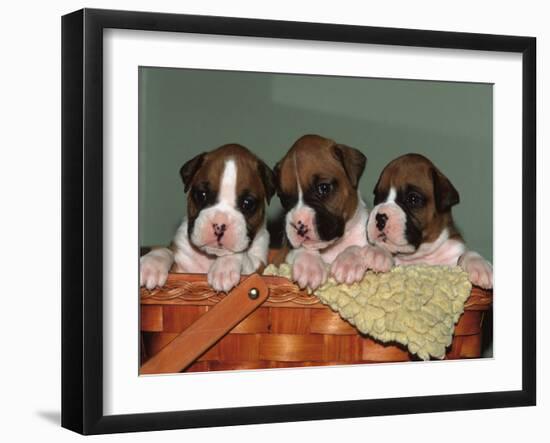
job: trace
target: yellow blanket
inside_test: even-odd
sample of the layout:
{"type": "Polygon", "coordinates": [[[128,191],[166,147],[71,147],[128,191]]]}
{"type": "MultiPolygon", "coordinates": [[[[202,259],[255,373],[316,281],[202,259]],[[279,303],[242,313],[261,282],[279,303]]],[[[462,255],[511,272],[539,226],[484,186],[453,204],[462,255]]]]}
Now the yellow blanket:
{"type": "MultiPolygon", "coordinates": [[[[425,361],[432,357],[442,359],[445,355],[446,347],[451,344],[455,325],[463,312],[465,302],[470,295],[471,287],[467,274],[459,267],[414,265],[412,266],[397,266],[387,273],[376,273],[368,271],[362,281],[351,285],[339,284],[331,278],[313,293],[324,303],[340,314],[341,317],[353,325],[361,332],[383,342],[397,342],[406,346],[411,353],[416,354],[425,361]]],[[[264,271],[264,275],[277,275],[290,278],[291,272],[289,265],[283,264],[279,268],[270,264],[264,271]]]]}

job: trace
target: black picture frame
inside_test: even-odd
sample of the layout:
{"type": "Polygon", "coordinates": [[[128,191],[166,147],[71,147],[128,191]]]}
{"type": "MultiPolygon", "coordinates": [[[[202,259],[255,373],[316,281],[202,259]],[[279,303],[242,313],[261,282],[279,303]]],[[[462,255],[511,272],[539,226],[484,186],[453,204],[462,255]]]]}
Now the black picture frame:
{"type": "Polygon", "coordinates": [[[93,434],[310,420],[524,406],[536,405],[536,38],[526,37],[433,31],[189,15],[84,9],[62,17],[62,418],[62,426],[83,434],[93,434]],[[108,28],[309,40],[509,52],[522,54],[523,77],[522,118],[523,223],[522,340],[522,390],[513,391],[366,400],[183,411],[105,416],[103,410],[103,346],[102,339],[103,191],[103,31],[108,28]]]}

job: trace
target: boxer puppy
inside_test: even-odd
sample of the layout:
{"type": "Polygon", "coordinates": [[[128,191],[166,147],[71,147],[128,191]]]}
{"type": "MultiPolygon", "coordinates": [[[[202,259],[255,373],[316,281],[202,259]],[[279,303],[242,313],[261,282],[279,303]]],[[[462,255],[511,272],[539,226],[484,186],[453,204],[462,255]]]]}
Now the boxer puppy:
{"type": "Polygon", "coordinates": [[[217,291],[227,292],[239,282],[241,274],[254,273],[262,264],[266,264],[269,244],[269,235],[266,228],[266,207],[275,191],[272,171],[245,147],[235,144],[228,144],[210,152],[201,154],[190,160],[181,167],[180,173],[187,196],[187,214],[177,232],[170,248],[154,249],[140,259],[140,285],[151,289],[163,286],[169,271],[192,273],[208,273],[208,283],[217,291]]]}
{"type": "Polygon", "coordinates": [[[447,177],[427,158],[418,154],[406,154],[392,161],[383,170],[374,190],[374,207],[368,220],[367,233],[369,242],[383,249],[393,257],[395,264],[404,265],[410,264],[459,265],[467,272],[472,283],[483,288],[492,288],[493,280],[492,265],[475,252],[467,250],[463,239],[454,224],[451,208],[459,202],[459,194],[447,177]]]}
{"type": "MultiPolygon", "coordinates": [[[[367,209],[358,192],[358,184],[366,164],[367,158],[358,150],[317,135],[306,135],[298,139],[274,169],[277,192],[285,212],[285,232],[292,249],[286,257],[286,261],[292,266],[292,278],[302,288],[308,287],[314,289],[325,283],[327,276],[327,264],[331,264],[341,252],[352,245],[362,246],[368,251],[366,265],[376,270],[389,270],[392,261],[383,251],[368,245],[366,238],[367,209]]],[[[330,270],[337,280],[344,282],[354,270],[343,272],[339,266],[330,270]]]]}

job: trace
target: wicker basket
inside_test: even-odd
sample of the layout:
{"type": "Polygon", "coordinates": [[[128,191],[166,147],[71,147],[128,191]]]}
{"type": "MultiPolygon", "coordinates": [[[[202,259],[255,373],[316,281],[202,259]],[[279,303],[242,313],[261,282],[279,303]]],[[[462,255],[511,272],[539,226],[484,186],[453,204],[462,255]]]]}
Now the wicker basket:
{"type": "MultiPolygon", "coordinates": [[[[277,277],[255,277],[264,281],[269,291],[269,298],[185,369],[187,371],[206,371],[334,365],[406,361],[417,359],[399,344],[383,344],[361,334],[316,298],[301,290],[285,278],[277,277]]],[[[188,328],[226,297],[216,293],[209,287],[204,275],[188,274],[170,274],[165,287],[151,291],[141,289],[141,314],[142,364],[152,358],[162,349],[168,347],[188,328]]],[[[465,311],[456,326],[452,344],[445,358],[452,359],[480,357],[483,320],[492,303],[492,292],[474,288],[465,306],[465,311]]]]}

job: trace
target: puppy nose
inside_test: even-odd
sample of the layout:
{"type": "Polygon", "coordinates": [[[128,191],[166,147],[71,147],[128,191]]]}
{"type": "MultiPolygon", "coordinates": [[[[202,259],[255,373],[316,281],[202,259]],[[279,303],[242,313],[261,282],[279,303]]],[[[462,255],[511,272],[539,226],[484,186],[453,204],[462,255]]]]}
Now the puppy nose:
{"type": "Polygon", "coordinates": [[[386,214],[382,213],[377,213],[375,218],[376,220],[376,226],[379,231],[382,231],[384,228],[388,219],[388,217],[386,214]]]}
{"type": "Polygon", "coordinates": [[[298,235],[302,237],[305,237],[309,231],[308,226],[305,224],[300,220],[296,223],[298,224],[293,224],[293,226],[296,230],[298,235]]]}
{"type": "Polygon", "coordinates": [[[218,241],[223,237],[225,230],[226,232],[227,227],[225,223],[221,224],[214,223],[212,226],[214,230],[215,235],[218,239],[218,241]]]}

